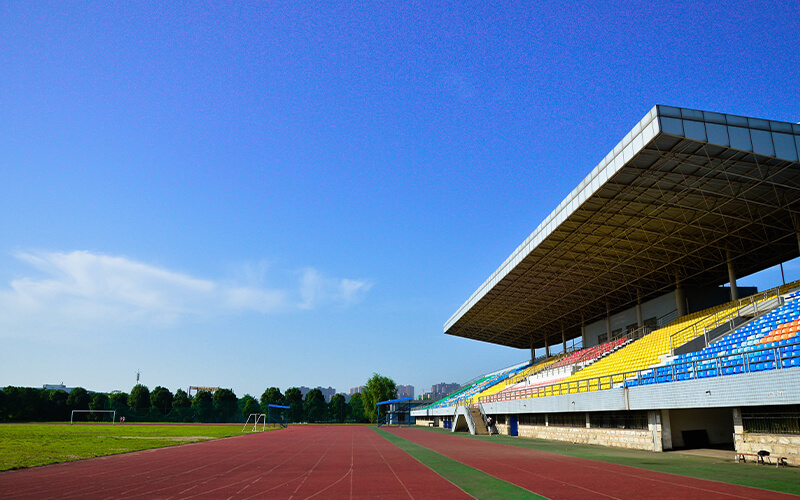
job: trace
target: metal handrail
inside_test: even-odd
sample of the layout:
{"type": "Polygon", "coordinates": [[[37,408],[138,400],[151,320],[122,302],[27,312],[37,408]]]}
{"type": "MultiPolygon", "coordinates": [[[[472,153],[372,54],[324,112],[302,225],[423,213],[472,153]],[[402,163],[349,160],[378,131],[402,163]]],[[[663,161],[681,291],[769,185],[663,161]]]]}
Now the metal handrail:
{"type": "MultiPolygon", "coordinates": [[[[593,387],[599,390],[611,388],[615,384],[637,378],[639,373],[650,371],[656,369],[649,367],[644,369],[607,375],[574,381],[564,382],[542,386],[519,389],[512,391],[505,391],[495,394],[478,398],[479,403],[496,401],[501,396],[500,400],[521,399],[520,397],[511,398],[507,395],[531,394],[535,391],[537,395],[531,397],[542,397],[546,395],[553,395],[554,388],[558,387],[558,393],[561,394],[561,388],[566,384],[568,388],[574,386],[578,392],[588,392],[593,387]],[[628,377],[632,374],[638,374],[634,377],[628,377]],[[602,381],[608,378],[608,382],[602,381]],[[594,386],[590,382],[595,382],[594,386]]],[[[738,312],[743,306],[752,305],[758,296],[763,296],[756,303],[764,301],[772,296],[781,297],[781,290],[785,289],[784,293],[791,291],[793,286],[796,290],[800,284],[800,280],[737,300],[738,304],[734,311],[738,312]]],[[[670,336],[670,342],[672,346],[674,336],[697,324],[703,318],[699,318],[692,324],[670,336]]],[[[628,334],[629,338],[633,333],[648,327],[642,327],[628,334]]],[[[764,310],[762,314],[775,309],[774,307],[764,310]]],[[[718,326],[722,319],[714,323],[718,326]]],[[[670,314],[662,316],[662,319],[670,314]]],[[[724,307],[719,310],[728,308],[724,307]]]]}
{"type": "Polygon", "coordinates": [[[625,333],[620,333],[612,337],[611,340],[612,341],[618,340],[622,338],[626,338],[631,341],[639,339],[651,333],[656,330],[649,326],[643,324],[643,326],[625,333]]]}
{"type": "Polygon", "coordinates": [[[506,386],[517,384],[528,377],[535,375],[550,368],[552,364],[557,363],[561,357],[562,358],[574,352],[585,349],[581,341],[581,345],[574,344],[564,351],[564,352],[556,354],[552,356],[541,356],[532,360],[531,365],[521,373],[509,378],[504,382],[506,386]],[[530,373],[524,373],[527,369],[536,367],[539,364],[553,358],[555,358],[552,363],[542,367],[530,373]]]}
{"type": "MultiPolygon", "coordinates": [[[[423,408],[428,409],[439,407],[442,402],[446,399],[456,395],[455,399],[449,402],[448,406],[455,406],[468,405],[472,404],[477,396],[487,388],[484,387],[481,391],[468,395],[464,394],[459,396],[459,394],[467,392],[473,388],[479,383],[482,383],[486,380],[490,380],[499,376],[504,372],[508,372],[511,368],[521,364],[522,363],[516,363],[505,368],[491,373],[474,378],[472,383],[463,387],[451,394],[450,394],[423,408]],[[482,382],[477,382],[482,379],[484,379],[482,382]]],[[[492,385],[498,384],[502,382],[502,380],[497,380],[492,385]]]]}
{"type": "Polygon", "coordinates": [[[620,340],[627,340],[627,337],[623,335],[622,337],[610,341],[593,347],[586,348],[586,352],[579,357],[573,364],[577,364],[591,360],[595,361],[601,357],[616,350],[621,346],[625,345],[626,342],[621,342],[617,345],[609,346],[607,351],[606,346],[620,340]],[[601,352],[596,356],[591,358],[587,357],[597,351],[601,352]]]}
{"type": "Polygon", "coordinates": [[[644,325],[628,332],[621,332],[613,336],[609,339],[610,341],[617,340],[624,337],[632,341],[643,337],[657,330],[662,328],[677,319],[677,308],[661,316],[656,319],[656,327],[654,328],[648,325],[644,325]]]}
{"type": "Polygon", "coordinates": [[[658,367],[650,367],[643,369],[567,382],[563,382],[532,388],[520,389],[492,395],[480,399],[480,404],[502,401],[561,395],[610,389],[616,387],[622,387],[627,382],[641,379],[652,374],[655,384],[676,382],[678,373],[697,373],[701,370],[715,369],[714,377],[721,375],[723,368],[739,366],[739,364],[727,364],[723,366],[723,361],[742,361],[745,373],[751,373],[752,358],[770,351],[774,352],[775,369],[783,369],[785,360],[799,357],[795,355],[782,355],[781,350],[789,346],[800,345],[800,340],[793,343],[720,356],[699,360],[680,362],[658,367]],[[666,367],[670,368],[670,373],[659,375],[657,370],[666,367]],[[677,367],[692,366],[685,371],[678,371],[677,367]],[[659,381],[658,378],[670,376],[671,380],[659,381]]]}
{"type": "Polygon", "coordinates": [[[478,408],[484,423],[485,425],[487,421],[487,416],[484,410],[483,406],[480,402],[475,405],[478,408]]]}
{"type": "MultiPolygon", "coordinates": [[[[551,358],[556,358],[553,362],[536,370],[531,373],[522,373],[518,374],[513,377],[507,379],[505,383],[506,386],[515,384],[520,382],[527,377],[535,375],[547,369],[554,363],[558,361],[557,357],[558,358],[566,355],[562,353],[557,355],[551,356],[550,358],[546,358],[542,361],[545,361],[551,358]]],[[[536,363],[530,367],[535,367],[537,363],[536,363]]]]}
{"type": "Polygon", "coordinates": [[[470,410],[470,406],[468,405],[459,405],[462,406],[465,410],[466,415],[467,413],[467,418],[469,418],[472,423],[472,428],[476,430],[475,422],[472,414],[470,410]]]}
{"type": "Polygon", "coordinates": [[[677,319],[678,319],[678,311],[679,310],[675,309],[657,319],[657,327],[660,328],[665,326],[677,319]]]}
{"type": "Polygon", "coordinates": [[[738,316],[739,310],[750,305],[754,306],[756,313],[756,317],[758,317],[758,304],[770,298],[773,294],[777,297],[780,296],[780,288],[775,288],[737,300],[735,306],[726,305],[713,313],[713,321],[708,325],[704,326],[702,332],[697,332],[698,327],[697,323],[711,315],[704,316],[686,327],[670,335],[670,350],[671,352],[680,345],[675,345],[677,336],[684,335],[687,330],[692,329],[694,333],[689,340],[696,338],[726,321],[738,316]],[[727,314],[719,316],[720,311],[729,310],[727,314]]]}

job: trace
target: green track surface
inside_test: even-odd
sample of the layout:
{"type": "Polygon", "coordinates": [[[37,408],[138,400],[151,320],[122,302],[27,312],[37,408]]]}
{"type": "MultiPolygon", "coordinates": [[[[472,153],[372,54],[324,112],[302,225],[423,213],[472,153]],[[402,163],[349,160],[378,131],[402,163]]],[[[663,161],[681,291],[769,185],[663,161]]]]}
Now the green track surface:
{"type": "MultiPolygon", "coordinates": [[[[730,459],[713,458],[684,454],[679,451],[659,453],[591,445],[586,445],[498,435],[492,436],[472,436],[463,432],[460,436],[569,456],[594,460],[679,475],[800,495],[800,468],[757,465],[753,463],[739,464],[733,460],[734,452],[730,450],[730,459]]],[[[429,432],[451,433],[443,429],[418,427],[429,432]]]]}
{"type": "Polygon", "coordinates": [[[437,453],[424,447],[382,430],[375,428],[376,432],[420,462],[470,495],[478,499],[541,499],[545,498],[520,487],[502,480],[437,453]]]}
{"type": "Polygon", "coordinates": [[[135,424],[115,425],[107,424],[0,424],[0,470],[15,469],[83,459],[221,438],[242,435],[242,425],[193,425],[189,424],[171,425],[141,425],[135,424]]]}

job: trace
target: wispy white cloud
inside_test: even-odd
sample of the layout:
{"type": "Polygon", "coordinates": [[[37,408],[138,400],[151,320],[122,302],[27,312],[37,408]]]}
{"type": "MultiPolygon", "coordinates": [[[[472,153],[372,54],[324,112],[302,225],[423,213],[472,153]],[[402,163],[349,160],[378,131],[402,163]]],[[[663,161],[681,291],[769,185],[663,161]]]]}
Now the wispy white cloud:
{"type": "Polygon", "coordinates": [[[273,287],[262,285],[266,271],[264,265],[246,266],[245,280],[238,276],[239,281],[213,281],[139,262],[125,257],[111,256],[84,251],[20,253],[14,256],[26,266],[28,276],[12,280],[5,288],[0,287],[0,336],[40,336],[49,337],[106,331],[127,326],[167,326],[194,319],[247,313],[272,314],[335,305],[345,306],[358,302],[371,287],[369,281],[360,280],[325,278],[317,269],[305,268],[296,282],[273,287]]]}
{"type": "Polygon", "coordinates": [[[339,292],[338,297],[343,304],[349,304],[360,301],[364,295],[372,288],[372,282],[361,280],[353,280],[344,278],[339,281],[339,292]]]}
{"type": "Polygon", "coordinates": [[[342,305],[348,305],[360,301],[365,293],[371,289],[372,285],[370,281],[359,280],[326,278],[313,268],[306,268],[302,273],[300,284],[300,291],[301,297],[300,308],[309,309],[330,303],[336,303],[342,305]]]}
{"type": "Polygon", "coordinates": [[[225,296],[224,305],[226,309],[235,310],[250,310],[266,314],[278,312],[291,308],[286,292],[281,290],[268,290],[254,287],[244,286],[227,288],[224,292],[225,296]]]}

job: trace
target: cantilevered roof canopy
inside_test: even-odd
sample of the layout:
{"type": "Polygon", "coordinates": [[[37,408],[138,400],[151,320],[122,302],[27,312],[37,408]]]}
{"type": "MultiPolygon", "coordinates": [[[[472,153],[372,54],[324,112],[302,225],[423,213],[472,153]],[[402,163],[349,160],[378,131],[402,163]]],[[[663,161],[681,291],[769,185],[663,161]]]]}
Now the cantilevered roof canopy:
{"type": "Polygon", "coordinates": [[[674,290],[678,281],[684,287],[717,286],[728,282],[728,257],[732,260],[737,276],[745,276],[798,256],[800,221],[800,125],[658,105],[654,107],[481,286],[444,325],[447,334],[519,348],[543,347],[546,336],[560,341],[562,328],[570,339],[580,334],[580,326],[636,305],[637,297],[644,301],[674,290]]]}

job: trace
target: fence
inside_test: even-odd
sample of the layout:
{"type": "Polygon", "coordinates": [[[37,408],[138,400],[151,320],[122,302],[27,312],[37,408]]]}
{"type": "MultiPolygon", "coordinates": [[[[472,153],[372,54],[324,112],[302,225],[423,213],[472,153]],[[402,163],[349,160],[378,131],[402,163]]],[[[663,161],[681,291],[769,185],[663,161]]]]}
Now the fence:
{"type": "Polygon", "coordinates": [[[800,354],[792,348],[800,343],[797,342],[780,346],[772,347],[736,354],[730,354],[707,359],[677,363],[655,368],[651,368],[608,375],[574,381],[564,382],[535,387],[503,392],[489,396],[479,398],[480,403],[507,401],[605,390],[617,387],[666,383],[733,374],[754,372],[773,369],[783,369],[800,365],[800,354]]]}

